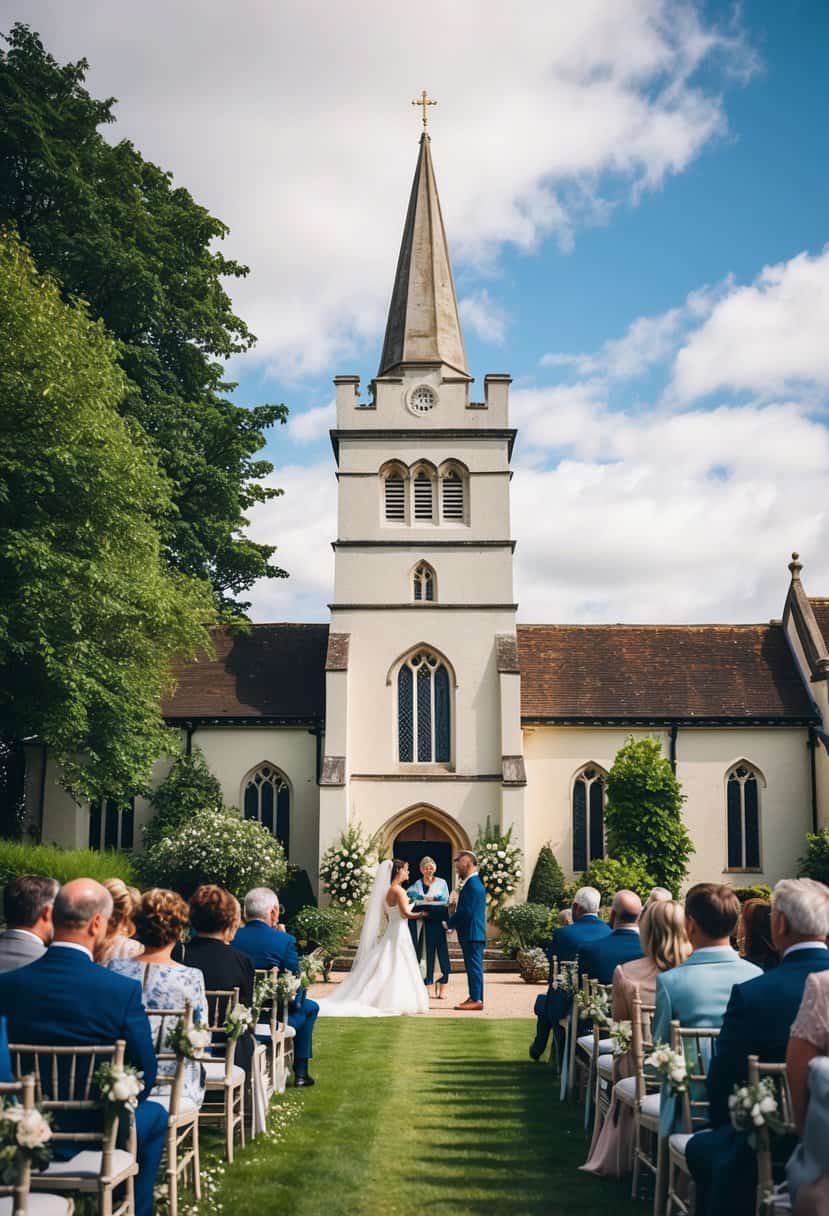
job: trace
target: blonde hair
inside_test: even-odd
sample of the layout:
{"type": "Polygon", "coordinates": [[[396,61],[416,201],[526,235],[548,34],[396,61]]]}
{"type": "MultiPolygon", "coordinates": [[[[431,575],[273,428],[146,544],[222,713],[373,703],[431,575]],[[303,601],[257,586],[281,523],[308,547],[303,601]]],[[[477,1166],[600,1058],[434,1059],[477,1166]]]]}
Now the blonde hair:
{"type": "Polygon", "coordinates": [[[691,947],[685,928],[685,911],[682,904],[674,900],[658,900],[647,906],[640,921],[640,933],[642,945],[645,955],[651,958],[660,972],[669,970],[681,964],[691,954],[691,947]]]}
{"type": "Polygon", "coordinates": [[[109,918],[107,930],[107,937],[112,937],[119,934],[129,938],[133,937],[135,933],[135,924],[134,919],[136,908],[136,902],[130,888],[119,878],[108,879],[102,884],[112,897],[113,908],[109,918]]]}
{"type": "Polygon", "coordinates": [[[418,867],[422,870],[427,864],[436,870],[437,868],[435,861],[429,856],[424,856],[421,860],[418,867]]]}

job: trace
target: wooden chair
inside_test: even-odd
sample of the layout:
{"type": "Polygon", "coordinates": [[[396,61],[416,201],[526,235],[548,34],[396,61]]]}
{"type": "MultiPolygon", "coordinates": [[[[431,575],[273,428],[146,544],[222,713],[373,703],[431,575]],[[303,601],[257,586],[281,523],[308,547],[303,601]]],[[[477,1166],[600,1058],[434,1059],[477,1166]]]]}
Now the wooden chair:
{"type": "MultiPolygon", "coordinates": [[[[593,1028],[593,1046],[592,1069],[594,1080],[593,1096],[594,1114],[592,1140],[594,1144],[601,1130],[611,1105],[614,1081],[615,1040],[609,1036],[602,1036],[602,1027],[594,1021],[593,1028]]],[[[609,1004],[613,985],[597,985],[596,990],[605,990],[609,1004]]]]}
{"type": "MultiPolygon", "coordinates": [[[[767,1129],[760,1129],[757,1135],[757,1188],[755,1210],[756,1216],[772,1216],[776,1213],[791,1211],[787,1192],[779,1195],[775,1189],[770,1137],[767,1129]]],[[[773,1083],[782,1121],[785,1125],[785,1132],[793,1135],[795,1131],[791,1095],[785,1063],[772,1063],[760,1062],[757,1056],[748,1056],[748,1084],[753,1085],[768,1077],[773,1083]]]]}
{"type": "Polygon", "coordinates": [[[631,1051],[634,1067],[634,1075],[617,1081],[613,1091],[619,1101],[632,1109],[634,1122],[632,1197],[637,1198],[641,1170],[643,1166],[653,1175],[655,1182],[658,1178],[659,1163],[658,1150],[660,1095],[660,1079],[645,1073],[644,1059],[653,1047],[652,1026],[655,1006],[642,1004],[638,992],[634,997],[632,1010],[631,1051]],[[647,1140],[657,1147],[655,1155],[647,1149],[647,1140]]]}
{"type": "MultiPolygon", "coordinates": [[[[558,1058],[558,1064],[561,1083],[560,1088],[560,1100],[568,1099],[572,1092],[571,1080],[572,1072],[570,1065],[571,1046],[575,1053],[574,1038],[570,1030],[575,1008],[571,1007],[570,1011],[559,1020],[559,1025],[565,1033],[564,1058],[558,1058]]],[[[553,964],[551,971],[557,982],[565,972],[570,971],[573,977],[577,976],[578,966],[577,960],[560,961],[553,955],[553,964]]]]}
{"type": "MultiPolygon", "coordinates": [[[[586,1068],[586,1060],[583,1064],[577,1045],[580,1009],[574,995],[567,1021],[566,1051],[567,1055],[567,1072],[565,1094],[567,1100],[573,1100],[576,1093],[576,1071],[578,1066],[580,1080],[586,1068]]],[[[578,975],[578,963],[575,961],[562,963],[562,969],[570,968],[574,977],[578,975]]],[[[586,993],[588,989],[588,980],[585,975],[581,980],[579,986],[581,991],[586,993]]]]}
{"type": "Polygon", "coordinates": [[[669,1135],[667,1149],[667,1182],[665,1216],[671,1216],[676,1210],[684,1216],[692,1216],[694,1209],[693,1182],[687,1163],[685,1152],[688,1141],[693,1134],[709,1125],[709,1102],[705,1083],[714,1040],[719,1036],[719,1029],[707,1028],[683,1028],[674,1020],[671,1024],[671,1046],[674,1051],[684,1055],[688,1072],[688,1085],[681,1099],[682,1131],[669,1135]],[[679,1178],[685,1178],[684,1186],[680,1189],[679,1178]]]}
{"type": "Polygon", "coordinates": [[[183,1091],[185,1073],[189,1060],[165,1046],[167,1035],[182,1020],[188,1029],[192,1024],[192,1005],[187,1001],[183,1009],[148,1009],[156,1054],[159,1064],[156,1087],[164,1086],[169,1088],[169,1093],[152,1098],[167,1107],[169,1114],[166,1143],[166,1175],[168,1199],[168,1216],[177,1216],[179,1179],[186,1183],[190,1174],[195,1200],[200,1201],[201,1194],[199,1128],[199,1107],[185,1100],[183,1091]],[[172,1070],[162,1066],[172,1065],[172,1070]]]}
{"type": "Polygon", "coordinates": [[[211,1056],[205,1061],[206,1081],[205,1097],[199,1113],[200,1121],[217,1123],[223,1127],[225,1134],[225,1156],[228,1164],[233,1163],[235,1136],[238,1127],[241,1147],[245,1147],[245,1074],[243,1069],[234,1063],[235,1043],[227,1040],[224,1029],[228,1012],[239,1000],[239,989],[235,988],[230,990],[208,990],[206,994],[208,1009],[208,1026],[212,1033],[211,1056]]]}
{"type": "MultiPolygon", "coordinates": [[[[287,1029],[287,1022],[280,1022],[278,1016],[278,1001],[275,995],[272,1000],[265,1002],[260,1009],[260,1020],[255,1028],[256,1038],[265,1040],[266,1070],[266,1092],[269,1100],[275,1093],[284,1092],[288,1071],[287,1046],[288,1042],[287,1029]]],[[[275,984],[279,973],[278,968],[274,967],[270,969],[256,969],[256,980],[271,978],[275,984]]],[[[293,1057],[293,1032],[290,1037],[291,1057],[293,1057]]]]}
{"type": "Polygon", "coordinates": [[[97,1196],[99,1216],[134,1216],[134,1178],[138,1171],[134,1119],[129,1120],[128,1148],[116,1148],[119,1121],[115,1119],[109,1129],[104,1128],[102,1111],[93,1085],[93,1074],[101,1063],[122,1067],[124,1062],[125,1040],[118,1040],[114,1045],[56,1046],[9,1044],[13,1072],[20,1079],[29,1074],[34,1075],[34,1099],[42,1111],[54,1115],[52,1144],[79,1146],[69,1161],[53,1160],[46,1169],[31,1175],[30,1186],[32,1192],[73,1192],[97,1196]],[[60,1116],[69,1114],[85,1125],[84,1130],[65,1130],[60,1127],[60,1116]],[[116,1204],[113,1192],[123,1186],[125,1195],[116,1204]]]}
{"type": "MultiPolygon", "coordinates": [[[[0,1184],[0,1216],[71,1216],[74,1211],[74,1201],[66,1196],[42,1193],[30,1197],[31,1166],[28,1159],[21,1154],[18,1158],[16,1179],[12,1184],[0,1184]]],[[[34,1108],[35,1081],[30,1075],[17,1082],[0,1083],[0,1098],[6,1100],[16,1098],[26,1112],[34,1108]]]]}
{"type": "MultiPolygon", "coordinates": [[[[602,1035],[602,1026],[594,1021],[588,1034],[578,1036],[576,1040],[577,1062],[582,1074],[586,1071],[585,1106],[585,1131],[590,1125],[596,1093],[598,1063],[602,1055],[608,1056],[612,1063],[614,1040],[606,1035],[602,1035]]],[[[611,985],[600,984],[598,980],[588,978],[586,982],[587,995],[592,1000],[602,992],[607,999],[609,1008],[611,985]]]]}

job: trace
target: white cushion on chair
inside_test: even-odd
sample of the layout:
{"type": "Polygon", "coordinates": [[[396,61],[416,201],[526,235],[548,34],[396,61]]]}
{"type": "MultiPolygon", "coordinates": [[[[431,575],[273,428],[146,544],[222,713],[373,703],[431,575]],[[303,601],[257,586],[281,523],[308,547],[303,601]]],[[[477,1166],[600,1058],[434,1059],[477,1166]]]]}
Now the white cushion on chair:
{"type": "Polygon", "coordinates": [[[296,1034],[295,1028],[285,1023],[284,1030],[286,1040],[287,1039],[293,1039],[296,1034]]]}
{"type": "MultiPolygon", "coordinates": [[[[44,1171],[39,1171],[32,1180],[38,1180],[44,1177],[87,1177],[92,1178],[100,1175],[102,1166],[102,1151],[85,1150],[76,1154],[67,1161],[52,1161],[44,1171]]],[[[118,1176],[135,1165],[135,1157],[125,1150],[115,1149],[112,1154],[112,1177],[118,1176]]]]}
{"type": "MultiPolygon", "coordinates": [[[[634,1106],[636,1099],[636,1077],[627,1077],[618,1081],[614,1087],[614,1091],[619,1099],[629,1106],[634,1106]]],[[[641,1104],[641,1110],[643,1115],[654,1118],[658,1117],[660,1106],[660,1093],[652,1093],[646,1095],[641,1104]]]]}
{"type": "Polygon", "coordinates": [[[614,1058],[612,1054],[603,1054],[599,1056],[597,1063],[597,1070],[600,1077],[608,1079],[612,1079],[613,1071],[614,1058]]]}
{"type": "Polygon", "coordinates": [[[255,1037],[265,1037],[270,1038],[271,1030],[270,1023],[258,1023],[255,1028],[255,1037]]]}
{"type": "MultiPolygon", "coordinates": [[[[224,1083],[225,1077],[225,1061],[216,1061],[214,1062],[205,1062],[206,1085],[213,1088],[224,1083]]],[[[244,1070],[239,1066],[234,1064],[231,1071],[232,1083],[238,1084],[244,1081],[245,1075],[244,1070]]]]}
{"type": "Polygon", "coordinates": [[[681,1157],[685,1161],[686,1146],[691,1137],[691,1133],[674,1133],[669,1138],[669,1151],[673,1154],[681,1157]]]}
{"type": "MultiPolygon", "coordinates": [[[[593,1037],[592,1033],[588,1035],[579,1036],[577,1040],[578,1047],[592,1055],[593,1047],[593,1037]]],[[[599,1039],[599,1054],[612,1053],[616,1042],[611,1038],[599,1039]]]]}
{"type": "MultiPolygon", "coordinates": [[[[46,1193],[30,1193],[27,1202],[27,1210],[28,1216],[67,1216],[69,1209],[69,1201],[67,1197],[46,1193]]],[[[0,1201],[0,1216],[13,1216],[13,1201],[11,1197],[2,1197],[0,1201]]]]}
{"type": "MultiPolygon", "coordinates": [[[[179,1102],[178,1115],[184,1115],[198,1109],[200,1104],[196,1104],[192,1099],[182,1095],[179,1102]]],[[[169,1089],[164,1093],[157,1093],[152,1095],[152,1101],[162,1106],[169,1112],[171,1094],[169,1089]]]]}

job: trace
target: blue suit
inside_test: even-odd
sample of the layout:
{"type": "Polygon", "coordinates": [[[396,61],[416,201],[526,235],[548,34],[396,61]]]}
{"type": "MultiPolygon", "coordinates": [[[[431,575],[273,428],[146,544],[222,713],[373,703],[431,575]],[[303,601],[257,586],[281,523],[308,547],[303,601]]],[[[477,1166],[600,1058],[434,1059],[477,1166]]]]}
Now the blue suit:
{"type": "Polygon", "coordinates": [[[621,927],[613,929],[610,933],[592,941],[580,950],[578,956],[580,974],[585,975],[603,984],[611,984],[616,966],[643,957],[643,953],[639,933],[635,927],[621,927]]]}
{"type": "Polygon", "coordinates": [[[469,999],[473,1001],[483,1001],[483,963],[486,938],[486,893],[484,885],[478,874],[473,872],[466,880],[460,892],[455,912],[447,920],[448,927],[456,930],[463,954],[469,988],[469,999]]]}
{"type": "MultiPolygon", "coordinates": [[[[763,974],[759,967],[743,959],[729,947],[714,947],[697,950],[678,967],[658,974],[656,981],[656,1008],[653,1025],[654,1042],[670,1043],[671,1020],[678,1020],[682,1027],[721,1027],[734,984],[742,984],[763,974]]],[[[664,1137],[678,1130],[678,1105],[663,1085],[660,1113],[660,1132],[664,1137]]]]}
{"type": "MultiPolygon", "coordinates": [[[[551,964],[554,955],[560,962],[569,962],[580,958],[581,952],[587,946],[611,935],[610,927],[595,914],[586,914],[569,925],[558,928],[554,931],[547,953],[551,964]]],[[[553,988],[551,983],[546,993],[538,996],[535,1001],[534,1010],[537,1020],[536,1036],[529,1052],[536,1059],[540,1057],[546,1048],[551,1030],[553,1031],[560,1059],[563,1052],[564,1034],[559,1025],[560,1020],[570,1011],[571,999],[565,992],[553,988]]]]}
{"type": "MultiPolygon", "coordinates": [[[[274,967],[299,975],[300,971],[296,940],[292,935],[272,927],[262,920],[252,920],[236,932],[232,946],[249,957],[256,968],[267,969],[274,967]]],[[[308,1060],[312,1057],[312,1038],[314,1026],[319,1012],[319,1005],[306,995],[305,989],[301,988],[288,1008],[288,1023],[295,1030],[294,1051],[294,1062],[295,1072],[298,1077],[307,1075],[308,1060]]]]}
{"type": "Polygon", "coordinates": [[[0,1014],[6,1018],[9,1042],[49,1045],[107,1045],[123,1038],[126,1042],[126,1060],[144,1073],[144,1088],[135,1116],[138,1141],[139,1174],[135,1179],[136,1216],[152,1216],[153,1192],[166,1137],[167,1111],[160,1103],[145,1100],[156,1080],[157,1066],[148,1017],[142,1005],[140,984],[95,964],[87,952],[53,944],[42,957],[27,966],[0,975],[0,1014]]]}
{"type": "Polygon", "coordinates": [[[756,1182],[756,1155],[747,1142],[747,1134],[735,1132],[729,1121],[728,1099],[735,1084],[745,1084],[747,1080],[747,1057],[756,1054],[762,1061],[778,1063],[785,1059],[791,1025],[797,1015],[809,973],[829,969],[829,950],[816,947],[797,950],[785,956],[778,967],[733,988],[707,1077],[712,1131],[700,1132],[688,1143],[687,1156],[697,1187],[697,1209],[701,1216],[718,1216],[721,1212],[734,1216],[749,1216],[753,1213],[756,1182]]]}

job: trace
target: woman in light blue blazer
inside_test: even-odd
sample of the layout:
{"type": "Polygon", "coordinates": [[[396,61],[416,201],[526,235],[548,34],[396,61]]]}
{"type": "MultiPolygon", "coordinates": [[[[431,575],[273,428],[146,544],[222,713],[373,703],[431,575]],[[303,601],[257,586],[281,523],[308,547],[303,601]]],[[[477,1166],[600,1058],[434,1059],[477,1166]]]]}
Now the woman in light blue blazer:
{"type": "MultiPolygon", "coordinates": [[[[434,982],[434,966],[436,953],[441,971],[440,977],[435,983],[435,998],[443,999],[443,989],[447,983],[451,967],[446,933],[441,920],[429,918],[423,922],[423,939],[425,943],[426,970],[425,981],[427,986],[434,982]]],[[[408,889],[408,893],[416,902],[447,904],[449,899],[449,887],[445,880],[437,876],[435,861],[429,856],[422,858],[420,865],[421,878],[408,889]]]]}

